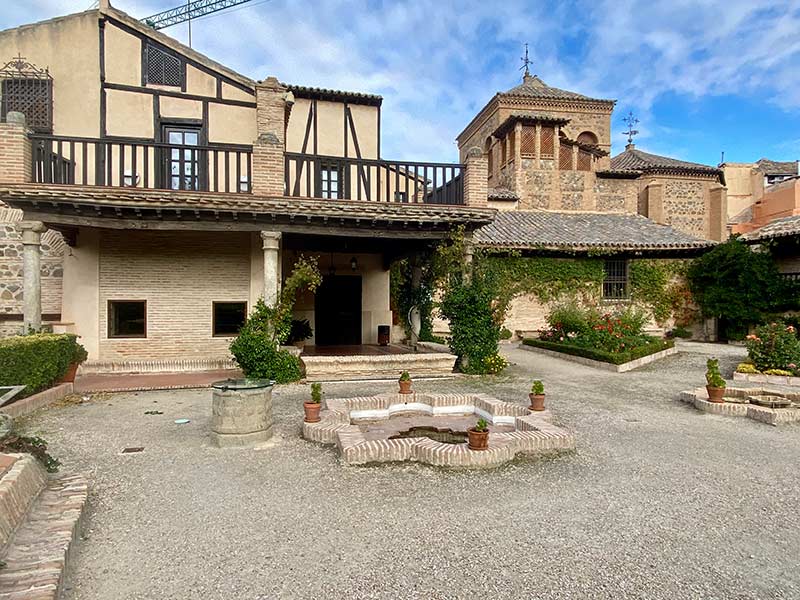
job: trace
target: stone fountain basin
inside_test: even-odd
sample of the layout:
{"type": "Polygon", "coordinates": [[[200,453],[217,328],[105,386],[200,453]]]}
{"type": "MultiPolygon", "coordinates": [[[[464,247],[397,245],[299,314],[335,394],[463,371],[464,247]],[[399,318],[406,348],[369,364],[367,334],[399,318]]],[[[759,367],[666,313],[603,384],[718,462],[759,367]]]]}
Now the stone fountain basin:
{"type": "Polygon", "coordinates": [[[404,395],[394,393],[365,397],[326,400],[320,423],[303,423],[303,434],[306,439],[336,445],[344,462],[351,464],[398,461],[417,461],[439,466],[462,467],[494,466],[510,460],[518,453],[533,454],[574,448],[574,437],[570,432],[551,424],[549,411],[534,414],[521,404],[501,401],[483,394],[417,394],[404,395]],[[484,418],[489,424],[489,449],[484,451],[469,450],[466,443],[454,443],[455,440],[439,441],[436,435],[426,435],[423,429],[463,431],[474,425],[478,418],[484,418]],[[419,435],[408,433],[415,429],[419,435]]]}
{"type": "Polygon", "coordinates": [[[781,395],[752,395],[747,397],[751,404],[772,408],[787,408],[792,405],[792,401],[789,399],[781,395]]]}

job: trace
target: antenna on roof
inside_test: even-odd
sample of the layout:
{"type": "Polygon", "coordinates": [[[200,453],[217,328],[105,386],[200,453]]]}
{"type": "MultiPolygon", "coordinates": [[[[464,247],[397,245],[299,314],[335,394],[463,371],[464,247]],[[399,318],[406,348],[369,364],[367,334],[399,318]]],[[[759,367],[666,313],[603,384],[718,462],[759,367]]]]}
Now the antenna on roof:
{"type": "Polygon", "coordinates": [[[520,70],[524,69],[523,78],[530,76],[529,65],[533,63],[529,58],[528,49],[528,43],[524,43],[525,52],[524,56],[520,60],[524,63],[520,70]]]}
{"type": "Polygon", "coordinates": [[[635,125],[639,123],[639,121],[630,110],[628,115],[622,119],[628,127],[628,131],[622,131],[623,135],[628,135],[628,146],[633,146],[633,139],[639,132],[638,130],[634,129],[635,125]]]}

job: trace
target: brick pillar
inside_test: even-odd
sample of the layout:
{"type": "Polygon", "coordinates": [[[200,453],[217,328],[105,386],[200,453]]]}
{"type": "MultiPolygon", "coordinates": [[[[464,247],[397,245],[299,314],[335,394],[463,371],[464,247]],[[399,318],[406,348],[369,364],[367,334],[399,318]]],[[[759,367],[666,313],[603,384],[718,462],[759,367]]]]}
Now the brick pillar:
{"type": "Polygon", "coordinates": [[[541,158],[541,130],[542,132],[541,124],[537,122],[535,125],[535,158],[534,163],[536,169],[541,169],[541,164],[540,162],[541,158]]]}
{"type": "Polygon", "coordinates": [[[281,233],[272,231],[262,231],[261,236],[263,245],[264,261],[264,301],[269,306],[275,306],[279,297],[281,284],[280,277],[280,247],[281,233]]]}
{"type": "Polygon", "coordinates": [[[664,209],[664,184],[660,181],[653,181],[646,187],[647,201],[646,205],[648,213],[647,215],[649,219],[657,223],[666,224],[666,217],[664,209]]]}
{"type": "Polygon", "coordinates": [[[465,205],[475,207],[487,207],[488,185],[488,160],[478,147],[471,147],[467,153],[463,177],[464,185],[464,199],[465,205]]]}
{"type": "Polygon", "coordinates": [[[727,188],[719,184],[715,184],[709,191],[710,198],[709,205],[709,223],[708,232],[710,240],[723,241],[727,236],[727,188]]]}
{"type": "Polygon", "coordinates": [[[287,104],[291,105],[292,97],[276,78],[270,77],[256,85],[257,121],[257,138],[253,146],[252,185],[253,193],[258,195],[279,196],[285,195],[285,171],[284,160],[287,104]]]}
{"type": "Polygon", "coordinates": [[[32,150],[31,143],[27,136],[29,131],[26,125],[25,116],[21,113],[12,111],[8,113],[6,122],[0,123],[0,183],[29,183],[32,178],[32,150]]]}
{"type": "Polygon", "coordinates": [[[41,290],[41,270],[40,257],[41,235],[46,229],[43,223],[38,221],[22,221],[17,225],[22,234],[23,254],[23,292],[24,296],[23,309],[23,332],[26,333],[32,330],[37,331],[41,330],[42,313],[41,290]]]}
{"type": "Polygon", "coordinates": [[[578,155],[579,149],[577,145],[573,145],[572,148],[572,170],[577,170],[578,166],[578,155]]]}
{"type": "Polygon", "coordinates": [[[560,128],[557,124],[554,127],[553,155],[553,170],[557,171],[560,170],[560,134],[559,136],[560,128]]]}

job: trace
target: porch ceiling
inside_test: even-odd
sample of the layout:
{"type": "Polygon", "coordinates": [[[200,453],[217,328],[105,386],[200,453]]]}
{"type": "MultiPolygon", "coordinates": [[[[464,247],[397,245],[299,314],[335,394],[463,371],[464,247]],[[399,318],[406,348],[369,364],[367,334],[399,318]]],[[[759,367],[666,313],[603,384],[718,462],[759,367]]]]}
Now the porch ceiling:
{"type": "Polygon", "coordinates": [[[491,222],[496,210],[443,205],[363,202],[258,196],[253,195],[98,187],[91,186],[22,184],[0,187],[0,201],[24,211],[26,219],[39,220],[52,225],[93,227],[119,229],[178,229],[246,231],[277,229],[288,232],[407,238],[442,238],[454,227],[461,225],[471,230],[491,222]]]}

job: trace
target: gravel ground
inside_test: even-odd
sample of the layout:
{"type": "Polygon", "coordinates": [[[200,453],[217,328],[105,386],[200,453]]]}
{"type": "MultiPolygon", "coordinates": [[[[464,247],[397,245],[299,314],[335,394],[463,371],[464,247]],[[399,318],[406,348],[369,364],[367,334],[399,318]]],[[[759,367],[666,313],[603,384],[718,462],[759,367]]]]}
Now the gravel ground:
{"type": "MultiPolygon", "coordinates": [[[[577,432],[578,451],[553,458],[521,459],[495,470],[454,472],[413,464],[349,467],[340,465],[333,450],[300,439],[299,426],[307,386],[286,386],[275,390],[275,442],[259,450],[218,450],[207,445],[210,391],[155,392],[97,397],[84,404],[46,409],[27,421],[27,427],[47,436],[65,471],[84,471],[92,481],[84,539],[78,544],[67,585],[66,600],[341,598],[535,598],[800,598],[800,524],[797,458],[800,454],[800,429],[790,426],[775,428],[751,421],[702,414],[674,400],[678,391],[702,385],[706,354],[717,353],[727,376],[744,352],[741,348],[683,343],[684,352],[629,374],[613,374],[511,347],[505,352],[514,365],[499,378],[465,378],[415,384],[419,390],[482,390],[505,400],[524,402],[532,375],[545,378],[549,402],[558,422],[577,432]],[[145,446],[142,454],[120,455],[127,446],[145,446]],[[172,424],[178,416],[191,418],[189,426],[172,424]],[[164,415],[144,415],[144,410],[162,410],[164,415]]],[[[325,385],[330,396],[389,391],[395,383],[325,385]]]]}

